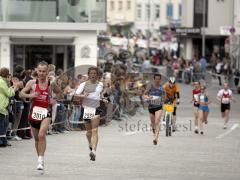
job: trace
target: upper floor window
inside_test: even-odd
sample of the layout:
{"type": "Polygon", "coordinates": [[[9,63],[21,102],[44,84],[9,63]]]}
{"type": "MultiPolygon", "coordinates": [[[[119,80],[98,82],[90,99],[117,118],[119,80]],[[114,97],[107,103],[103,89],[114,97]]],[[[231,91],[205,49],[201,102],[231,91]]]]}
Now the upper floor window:
{"type": "Polygon", "coordinates": [[[155,19],[159,19],[160,17],[160,5],[156,4],[155,7],[155,19]]]}
{"type": "Polygon", "coordinates": [[[149,20],[151,15],[150,4],[146,4],[146,19],[149,20]]]}
{"type": "Polygon", "coordinates": [[[120,1],[118,3],[118,9],[120,12],[123,8],[123,3],[124,2],[120,1]]]}
{"type": "Polygon", "coordinates": [[[179,10],[178,13],[179,11],[179,17],[183,16],[182,15],[182,4],[179,4],[179,8],[178,6],[179,10]]]}
{"type": "Polygon", "coordinates": [[[172,3],[168,3],[167,6],[167,17],[173,17],[173,4],[172,3]]]}
{"type": "Polygon", "coordinates": [[[110,10],[113,11],[114,11],[115,7],[113,6],[115,5],[113,0],[112,2],[111,0],[110,5],[110,10]]]}
{"type": "Polygon", "coordinates": [[[127,2],[127,10],[130,10],[131,8],[131,1],[129,0],[127,2]]]}
{"type": "Polygon", "coordinates": [[[142,17],[142,6],[143,5],[139,4],[137,6],[137,13],[136,11],[137,15],[137,19],[141,19],[142,17]]]}

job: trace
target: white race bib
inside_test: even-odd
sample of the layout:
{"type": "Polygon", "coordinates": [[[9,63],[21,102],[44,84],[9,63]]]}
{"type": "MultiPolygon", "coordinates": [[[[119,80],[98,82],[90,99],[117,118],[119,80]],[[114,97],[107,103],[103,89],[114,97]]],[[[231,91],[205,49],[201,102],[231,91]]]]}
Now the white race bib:
{"type": "Polygon", "coordinates": [[[199,95],[198,94],[194,94],[194,98],[196,102],[197,101],[199,100],[199,95]]]}
{"type": "Polygon", "coordinates": [[[222,98],[222,102],[223,104],[227,104],[230,103],[230,99],[228,98],[222,98]]]}
{"type": "Polygon", "coordinates": [[[96,108],[90,107],[84,107],[84,110],[83,119],[92,119],[95,115],[96,112],[96,108]]]}
{"type": "Polygon", "coordinates": [[[150,104],[155,105],[161,105],[162,104],[161,97],[159,96],[152,96],[152,99],[150,100],[150,104]]]}
{"type": "Polygon", "coordinates": [[[32,119],[34,119],[40,121],[47,117],[48,110],[46,109],[48,108],[37,107],[39,106],[34,106],[32,112],[32,116],[31,114],[32,119]]]}

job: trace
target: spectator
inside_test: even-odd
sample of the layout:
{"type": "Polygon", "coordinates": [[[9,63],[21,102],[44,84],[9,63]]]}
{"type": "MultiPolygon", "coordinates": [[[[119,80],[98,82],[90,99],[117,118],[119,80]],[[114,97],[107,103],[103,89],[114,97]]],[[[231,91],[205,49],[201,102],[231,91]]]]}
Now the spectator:
{"type": "Polygon", "coordinates": [[[0,71],[0,147],[5,147],[11,144],[8,144],[6,136],[8,124],[8,112],[9,98],[14,96],[15,95],[15,91],[17,90],[19,85],[18,84],[19,82],[14,80],[13,82],[13,86],[11,87],[9,87],[10,81],[9,77],[10,79],[9,69],[5,68],[1,68],[0,71]]]}
{"type": "Polygon", "coordinates": [[[223,69],[223,64],[220,58],[219,60],[218,58],[217,63],[215,68],[216,70],[217,75],[218,73],[219,86],[222,86],[221,76],[223,69]]]}

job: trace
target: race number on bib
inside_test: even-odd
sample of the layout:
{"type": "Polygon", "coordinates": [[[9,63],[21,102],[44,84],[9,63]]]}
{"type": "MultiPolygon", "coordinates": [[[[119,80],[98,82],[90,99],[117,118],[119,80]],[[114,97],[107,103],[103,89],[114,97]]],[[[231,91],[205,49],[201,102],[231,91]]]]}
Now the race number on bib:
{"type": "Polygon", "coordinates": [[[32,116],[31,115],[32,119],[39,120],[40,121],[47,117],[48,110],[46,109],[48,108],[37,107],[39,106],[35,106],[33,107],[32,116]]]}
{"type": "Polygon", "coordinates": [[[230,99],[228,98],[222,98],[222,102],[223,104],[227,104],[230,103],[230,99]]]}
{"type": "Polygon", "coordinates": [[[88,107],[84,107],[84,110],[83,119],[91,119],[95,116],[96,110],[96,108],[88,107]]]}
{"type": "Polygon", "coordinates": [[[152,99],[150,100],[150,104],[155,105],[161,105],[162,103],[161,97],[157,96],[152,96],[152,99]]]}

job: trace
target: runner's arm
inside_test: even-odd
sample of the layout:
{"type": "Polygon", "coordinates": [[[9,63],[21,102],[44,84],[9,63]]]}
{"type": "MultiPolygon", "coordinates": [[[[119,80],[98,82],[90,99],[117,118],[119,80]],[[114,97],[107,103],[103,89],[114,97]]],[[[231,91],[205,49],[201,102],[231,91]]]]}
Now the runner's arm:
{"type": "Polygon", "coordinates": [[[20,98],[33,98],[37,96],[37,94],[33,92],[33,93],[30,94],[30,92],[31,92],[34,81],[32,80],[28,81],[28,82],[24,88],[23,88],[19,94],[20,98]]]}
{"type": "Polygon", "coordinates": [[[221,102],[222,94],[220,90],[217,95],[217,99],[220,103],[221,102]]]}

